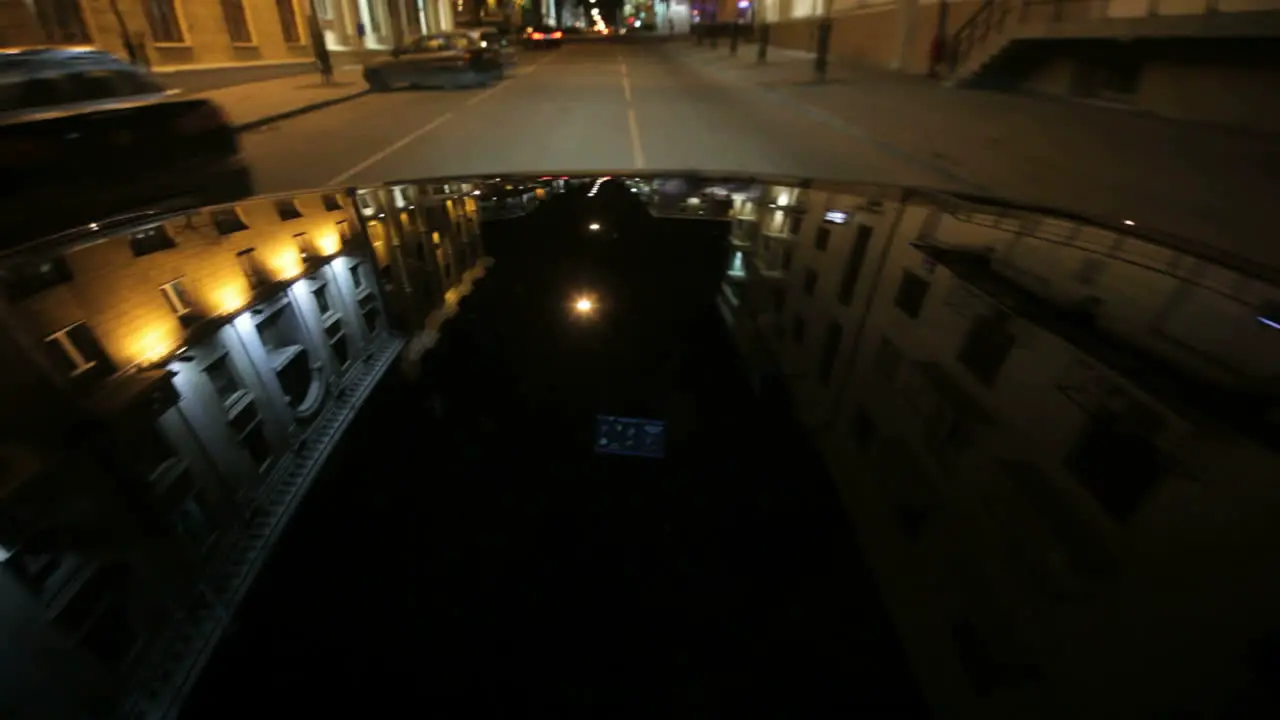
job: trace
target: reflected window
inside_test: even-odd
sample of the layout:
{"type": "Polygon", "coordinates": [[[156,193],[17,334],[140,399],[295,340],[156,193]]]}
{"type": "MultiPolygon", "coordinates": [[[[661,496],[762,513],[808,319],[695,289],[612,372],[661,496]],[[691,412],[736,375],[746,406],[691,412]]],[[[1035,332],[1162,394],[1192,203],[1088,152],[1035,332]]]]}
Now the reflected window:
{"type": "Polygon", "coordinates": [[[176,247],[176,242],[163,224],[132,234],[129,239],[130,249],[135,257],[142,257],[147,255],[176,247]]]}
{"type": "Polygon", "coordinates": [[[805,339],[806,327],[804,318],[799,314],[795,314],[792,321],[791,334],[793,343],[797,345],[802,345],[805,339]]]}
{"type": "Polygon", "coordinates": [[[928,281],[916,274],[909,271],[904,271],[895,296],[895,306],[908,316],[914,319],[919,317],[930,285],[928,281]]]}
{"type": "Polygon", "coordinates": [[[232,405],[239,397],[243,389],[242,385],[231,369],[226,355],[224,354],[208,364],[205,368],[205,373],[211,383],[216,394],[226,408],[232,405]]]}
{"type": "Polygon", "coordinates": [[[744,277],[746,273],[744,263],[744,254],[740,251],[735,251],[732,256],[728,274],[735,277],[744,277]]]}
{"type": "Polygon", "coordinates": [[[1007,316],[1002,313],[977,317],[969,328],[956,359],[980,382],[987,387],[993,385],[1014,344],[1014,336],[1007,326],[1007,316]]]}
{"type": "Polygon", "coordinates": [[[18,302],[33,296],[47,289],[74,280],[71,269],[64,257],[59,256],[42,262],[26,263],[19,263],[0,271],[0,279],[3,283],[5,293],[10,302],[18,302]]]}
{"type": "Polygon", "coordinates": [[[161,286],[160,290],[171,310],[179,317],[192,313],[195,309],[195,304],[187,289],[183,278],[179,278],[161,286]]]}
{"type": "Polygon", "coordinates": [[[303,216],[302,212],[297,207],[296,202],[292,199],[283,199],[275,201],[274,206],[278,216],[283,221],[287,221],[297,219],[303,216]]]}
{"type": "Polygon", "coordinates": [[[830,381],[841,342],[843,329],[839,322],[831,321],[828,325],[824,334],[819,363],[818,376],[821,383],[825,385],[830,381]]]}
{"type": "Polygon", "coordinates": [[[247,230],[248,226],[235,207],[214,209],[209,214],[217,233],[224,236],[247,230]]]}
{"type": "Polygon", "coordinates": [[[365,279],[363,273],[363,265],[360,263],[354,263],[349,270],[354,288],[358,291],[363,290],[366,286],[365,279]]]}
{"type": "Polygon", "coordinates": [[[102,379],[115,373],[116,369],[87,323],[79,322],[44,339],[49,352],[49,356],[59,370],[72,377],[91,377],[95,379],[102,379]]]}
{"type": "Polygon", "coordinates": [[[847,306],[851,304],[855,287],[868,250],[873,228],[868,225],[858,224],[856,228],[853,245],[846,259],[845,267],[842,272],[837,298],[842,305],[847,306]]]}
{"type": "Polygon", "coordinates": [[[803,291],[806,296],[812,297],[815,293],[818,276],[817,272],[812,268],[806,268],[804,272],[803,291]]]}
{"type": "Polygon", "coordinates": [[[375,297],[371,292],[361,297],[359,301],[360,312],[366,328],[370,334],[376,334],[380,326],[381,313],[375,297]]]}
{"type": "Polygon", "coordinates": [[[829,228],[825,226],[820,226],[816,232],[814,245],[817,250],[824,251],[828,248],[831,233],[829,228]]]}
{"type": "Polygon", "coordinates": [[[312,372],[304,342],[304,329],[292,305],[287,302],[257,323],[257,330],[270,364],[275,371],[288,404],[295,410],[299,409],[310,394],[313,381],[312,372]]]}

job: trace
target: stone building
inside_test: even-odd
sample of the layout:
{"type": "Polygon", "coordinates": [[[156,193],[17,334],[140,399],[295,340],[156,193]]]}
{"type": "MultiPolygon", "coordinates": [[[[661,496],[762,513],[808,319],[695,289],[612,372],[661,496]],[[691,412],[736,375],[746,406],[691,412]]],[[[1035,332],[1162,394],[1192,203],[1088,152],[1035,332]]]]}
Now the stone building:
{"type": "Polygon", "coordinates": [[[5,403],[0,419],[0,583],[6,678],[0,690],[0,713],[6,717],[75,717],[98,714],[120,703],[147,716],[173,708],[199,671],[203,647],[215,641],[266,552],[362,402],[417,331],[483,256],[475,204],[461,186],[402,186],[270,197],[163,218],[94,228],[6,251],[0,257],[3,303],[0,307],[0,387],[5,403]]]}
{"type": "Polygon", "coordinates": [[[720,308],[754,364],[762,390],[781,389],[819,441],[928,702],[941,714],[980,717],[1158,716],[1175,712],[1230,715],[1259,711],[1280,633],[1271,609],[1280,597],[1270,559],[1280,546],[1280,494],[1275,485],[1280,288],[1119,229],[889,188],[787,184],[737,194],[720,308]]]}

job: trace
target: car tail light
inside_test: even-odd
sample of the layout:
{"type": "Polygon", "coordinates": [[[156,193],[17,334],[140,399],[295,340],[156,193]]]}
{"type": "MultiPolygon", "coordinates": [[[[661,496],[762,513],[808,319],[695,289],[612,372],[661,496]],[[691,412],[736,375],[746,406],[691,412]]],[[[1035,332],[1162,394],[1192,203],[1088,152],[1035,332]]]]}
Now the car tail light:
{"type": "Polygon", "coordinates": [[[179,133],[185,135],[192,135],[223,128],[228,125],[227,118],[216,104],[204,102],[199,104],[196,108],[178,118],[176,126],[179,133]]]}
{"type": "Polygon", "coordinates": [[[535,32],[531,34],[531,38],[535,40],[540,40],[545,38],[545,34],[540,32],[535,32]]]}
{"type": "Polygon", "coordinates": [[[561,31],[556,31],[551,34],[551,38],[554,39],[558,39],[562,38],[563,34],[561,31]]]}

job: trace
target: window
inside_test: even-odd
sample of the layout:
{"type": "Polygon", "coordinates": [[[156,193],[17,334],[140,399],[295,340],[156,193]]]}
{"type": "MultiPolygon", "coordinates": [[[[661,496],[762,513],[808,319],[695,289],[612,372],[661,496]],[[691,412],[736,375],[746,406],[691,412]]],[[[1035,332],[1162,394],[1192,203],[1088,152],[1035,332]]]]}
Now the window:
{"type": "Polygon", "coordinates": [[[371,292],[360,298],[359,303],[360,311],[367,330],[370,334],[375,334],[378,330],[380,323],[380,311],[377,303],[371,292]]]}
{"type": "Polygon", "coordinates": [[[221,0],[222,11],[227,27],[230,38],[233,44],[253,44],[254,40],[245,9],[243,0],[221,0]]]}
{"type": "Polygon", "coordinates": [[[837,299],[843,305],[847,306],[851,304],[858,277],[866,256],[873,230],[871,226],[859,224],[856,228],[854,242],[846,261],[840,282],[837,299]]]}
{"type": "Polygon", "coordinates": [[[317,17],[327,20],[333,19],[333,13],[328,0],[313,0],[315,10],[317,17]]]}
{"type": "Polygon", "coordinates": [[[79,322],[44,339],[56,366],[69,376],[77,376],[91,373],[96,377],[105,377],[114,373],[116,369],[109,359],[92,331],[84,322],[79,322]]]}
{"type": "Polygon", "coordinates": [[[358,290],[364,289],[365,285],[365,281],[362,270],[362,264],[357,263],[350,266],[350,274],[354,288],[358,290]]]}
{"type": "Polygon", "coordinates": [[[925,279],[909,271],[904,271],[895,298],[895,305],[907,315],[912,318],[918,318],[930,285],[925,279]]]}
{"type": "Polygon", "coordinates": [[[6,296],[10,302],[17,302],[33,296],[45,290],[64,283],[70,282],[73,278],[72,272],[64,257],[59,256],[45,261],[15,265],[0,272],[0,279],[3,283],[6,296]]]}
{"type": "Polygon", "coordinates": [[[805,268],[803,284],[803,289],[805,296],[813,297],[818,279],[818,273],[811,268],[805,268]]]}
{"type": "Polygon", "coordinates": [[[793,257],[793,251],[791,247],[787,247],[783,249],[781,263],[781,270],[789,270],[791,266],[793,257]]]}
{"type": "Polygon", "coordinates": [[[804,214],[792,214],[788,220],[788,233],[793,236],[799,235],[801,229],[803,224],[804,218],[804,214]]]}
{"type": "Polygon", "coordinates": [[[135,257],[141,257],[164,250],[176,247],[176,243],[164,225],[154,227],[131,234],[129,240],[131,251],[135,257]]]}
{"type": "Polygon", "coordinates": [[[878,376],[892,384],[896,380],[904,358],[900,349],[887,338],[882,338],[873,361],[874,370],[878,376]]]}
{"type": "Polygon", "coordinates": [[[828,247],[830,236],[830,229],[825,226],[820,226],[817,230],[815,238],[815,248],[820,251],[825,251],[828,247]]]}
{"type": "Polygon", "coordinates": [[[956,359],[981,383],[987,386],[993,385],[1014,343],[1014,336],[1007,326],[1007,316],[1002,313],[977,317],[970,327],[956,359]]]}
{"type": "Polygon", "coordinates": [[[273,453],[255,403],[250,402],[239,408],[229,420],[229,425],[238,438],[241,445],[246,451],[258,472],[263,471],[273,458],[273,453]]]}
{"type": "Polygon", "coordinates": [[[805,335],[805,323],[804,319],[801,315],[797,314],[793,316],[791,332],[794,344],[801,345],[804,343],[805,335]]]}
{"type": "Polygon", "coordinates": [[[172,311],[179,317],[193,312],[195,306],[181,277],[161,286],[161,291],[172,311]]]}
{"type": "Polygon", "coordinates": [[[248,226],[234,207],[220,208],[211,211],[210,216],[215,228],[220,235],[224,236],[233,234],[248,229],[248,226]]]}
{"type": "Polygon", "coordinates": [[[313,396],[313,373],[305,345],[307,333],[298,314],[290,304],[285,303],[257,323],[257,332],[289,405],[295,410],[301,410],[313,396]]]}
{"type": "Polygon", "coordinates": [[[269,282],[265,272],[256,256],[254,247],[238,251],[237,256],[241,269],[253,290],[257,290],[269,282]]]}
{"type": "MultiPolygon", "coordinates": [[[[282,29],[283,36],[287,43],[301,43],[301,34],[296,9],[294,5],[294,0],[276,0],[276,6],[282,29]]],[[[317,8],[318,17],[327,17],[321,13],[317,8]]]]}
{"type": "Polygon", "coordinates": [[[47,41],[52,43],[81,44],[91,43],[92,39],[89,33],[81,11],[80,0],[48,0],[34,4],[38,19],[47,41]]]}
{"type": "Polygon", "coordinates": [[[322,201],[324,209],[330,212],[342,210],[342,205],[337,195],[331,193],[322,195],[322,201]]]}
{"type": "Polygon", "coordinates": [[[842,337],[842,327],[839,322],[833,321],[828,324],[825,332],[822,346],[818,372],[820,382],[827,384],[831,377],[842,337]]]}
{"type": "Polygon", "coordinates": [[[216,394],[225,406],[233,404],[239,397],[243,388],[229,366],[227,355],[223,355],[210,363],[205,368],[205,373],[211,383],[216,394]]]}
{"type": "Polygon", "coordinates": [[[781,287],[777,287],[773,289],[773,300],[774,312],[778,313],[782,313],[785,307],[786,293],[785,289],[781,287]]]}
{"type": "Polygon", "coordinates": [[[1148,435],[1115,413],[1102,412],[1092,418],[1065,459],[1064,465],[1104,511],[1117,522],[1126,523],[1138,512],[1157,487],[1165,472],[1166,459],[1148,435]]]}
{"type": "Polygon", "coordinates": [[[349,363],[349,351],[342,322],[336,317],[326,325],[325,331],[329,346],[340,369],[344,367],[349,363]]]}
{"type": "Polygon", "coordinates": [[[144,0],[144,8],[147,21],[154,42],[160,44],[176,44],[185,42],[185,34],[181,24],[176,6],[177,0],[144,0]]]}
{"type": "Polygon", "coordinates": [[[323,285],[313,292],[313,296],[317,306],[319,314],[322,318],[333,312],[329,299],[327,291],[327,285],[323,285]]]}
{"type": "Polygon", "coordinates": [[[300,218],[302,217],[302,213],[297,207],[294,199],[277,200],[274,204],[277,214],[282,221],[287,221],[300,218]]]}

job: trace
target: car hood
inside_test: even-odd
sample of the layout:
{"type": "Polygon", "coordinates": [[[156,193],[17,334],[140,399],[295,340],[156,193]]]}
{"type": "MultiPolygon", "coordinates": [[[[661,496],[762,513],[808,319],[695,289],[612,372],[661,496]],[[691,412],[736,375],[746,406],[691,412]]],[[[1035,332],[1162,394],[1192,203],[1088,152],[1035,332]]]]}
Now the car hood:
{"type": "MultiPolygon", "coordinates": [[[[682,487],[719,482],[726,503],[775,508],[764,487],[826,488],[826,504],[849,514],[887,596],[903,612],[905,637],[926,613],[943,629],[953,608],[996,608],[1001,663],[1051,674],[1065,651],[1126,672],[1163,637],[1225,632],[1221,647],[1240,647],[1268,632],[1280,590],[1273,564],[1280,543],[1276,445],[1280,435],[1280,292],[1269,270],[1188,239],[1153,234],[1120,218],[1085,218],[919,188],[678,172],[607,175],[580,173],[429,178],[248,199],[235,205],[112,218],[4,253],[0,273],[38,266],[77,245],[103,243],[164,224],[172,243],[145,242],[147,253],[201,243],[264,256],[278,276],[268,290],[306,281],[307,247],[327,253],[340,244],[375,266],[389,313],[403,312],[404,369],[428,399],[411,412],[442,412],[460,452],[478,463],[474,474],[525,472],[529,492],[562,492],[567,508],[660,486],[674,498],[682,487]],[[454,232],[479,210],[480,234],[454,232]],[[1126,629],[1082,634],[1072,628],[1126,629]]],[[[161,284],[173,274],[131,275],[125,249],[93,281],[161,284]]],[[[1212,676],[1195,668],[1222,659],[1198,652],[1169,654],[1183,678],[1212,676]]],[[[216,310],[237,321],[258,300],[237,296],[216,310]]],[[[11,304],[18,323],[49,305],[11,304]]],[[[207,280],[238,276],[233,258],[207,280]]]]}

